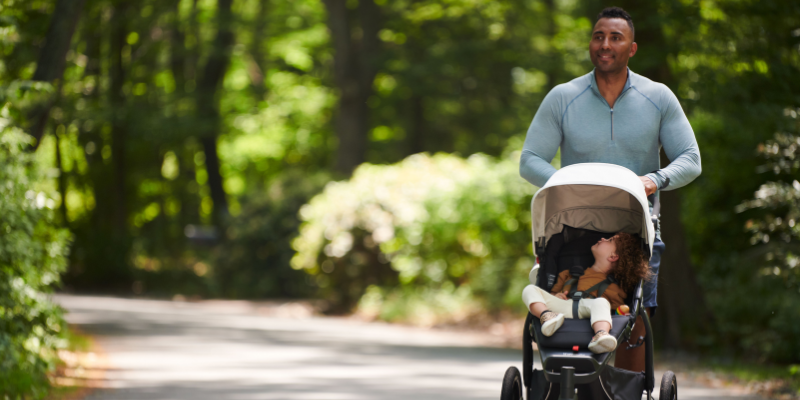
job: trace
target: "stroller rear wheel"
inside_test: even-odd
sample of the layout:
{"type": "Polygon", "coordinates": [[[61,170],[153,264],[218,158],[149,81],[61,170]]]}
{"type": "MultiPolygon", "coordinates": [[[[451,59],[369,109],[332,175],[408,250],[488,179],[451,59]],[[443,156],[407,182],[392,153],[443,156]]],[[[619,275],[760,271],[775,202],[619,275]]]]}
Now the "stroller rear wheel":
{"type": "Polygon", "coordinates": [[[520,373],[517,368],[512,366],[508,368],[504,375],[501,393],[501,400],[522,400],[522,381],[520,373]]]}
{"type": "Polygon", "coordinates": [[[666,371],[662,377],[659,400],[677,400],[677,380],[674,373],[671,371],[666,371]]]}

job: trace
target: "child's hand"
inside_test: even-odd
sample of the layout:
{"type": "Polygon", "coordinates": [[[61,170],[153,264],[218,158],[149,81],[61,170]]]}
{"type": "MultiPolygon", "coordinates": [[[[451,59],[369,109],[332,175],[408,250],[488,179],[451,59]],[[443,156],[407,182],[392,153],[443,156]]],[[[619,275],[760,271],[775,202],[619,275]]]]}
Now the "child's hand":
{"type": "Polygon", "coordinates": [[[568,291],[564,291],[564,292],[559,293],[555,295],[558,298],[564,300],[568,300],[567,295],[568,291]]]}

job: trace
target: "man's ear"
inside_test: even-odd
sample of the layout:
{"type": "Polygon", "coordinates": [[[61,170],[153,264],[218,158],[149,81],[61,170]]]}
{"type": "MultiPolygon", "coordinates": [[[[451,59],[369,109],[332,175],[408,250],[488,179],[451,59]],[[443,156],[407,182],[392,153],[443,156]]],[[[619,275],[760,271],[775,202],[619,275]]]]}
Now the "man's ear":
{"type": "Polygon", "coordinates": [[[636,53],[638,49],[638,44],[635,42],[633,42],[630,49],[629,58],[634,56],[636,53]]]}
{"type": "Polygon", "coordinates": [[[612,263],[616,262],[619,260],[619,256],[615,253],[613,253],[608,257],[608,261],[612,263]]]}

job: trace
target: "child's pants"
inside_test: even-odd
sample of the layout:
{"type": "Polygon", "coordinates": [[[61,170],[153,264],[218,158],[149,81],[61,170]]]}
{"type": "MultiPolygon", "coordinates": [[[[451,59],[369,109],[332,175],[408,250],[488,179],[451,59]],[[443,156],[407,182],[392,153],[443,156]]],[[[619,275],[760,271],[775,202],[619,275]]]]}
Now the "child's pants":
{"type": "MultiPolygon", "coordinates": [[[[573,300],[567,300],[559,299],[538,286],[532,285],[528,285],[524,290],[522,296],[524,302],[530,311],[531,303],[544,303],[548,310],[558,313],[564,314],[566,318],[573,318],[572,310],[573,300]]],[[[580,299],[578,309],[579,319],[589,318],[592,325],[599,321],[604,321],[612,324],[610,303],[604,298],[600,297],[595,299],[580,299]]]]}

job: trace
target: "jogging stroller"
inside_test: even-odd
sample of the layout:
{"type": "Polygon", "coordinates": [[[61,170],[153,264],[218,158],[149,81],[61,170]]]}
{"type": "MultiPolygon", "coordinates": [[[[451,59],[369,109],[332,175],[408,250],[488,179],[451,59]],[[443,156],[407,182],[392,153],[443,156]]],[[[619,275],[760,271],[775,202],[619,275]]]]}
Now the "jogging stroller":
{"type": "MultiPolygon", "coordinates": [[[[594,261],[590,247],[602,237],[607,238],[618,232],[627,232],[641,239],[646,258],[650,257],[655,236],[654,222],[650,214],[648,200],[639,177],[624,167],[609,164],[585,163],[565,167],[556,172],[532,199],[532,221],[533,245],[537,258],[538,273],[531,272],[531,283],[549,291],[553,286],[559,273],[568,269],[572,278],[578,278],[594,261]]],[[[587,347],[594,334],[588,319],[565,319],[560,329],[550,337],[542,336],[540,320],[528,312],[523,331],[523,373],[513,366],[507,370],[503,382],[501,400],[521,400],[525,391],[527,400],[565,400],[580,399],[641,399],[644,392],[650,400],[655,386],[652,332],[648,316],[643,307],[641,280],[632,293],[627,293],[626,302],[630,310],[630,315],[612,315],[612,328],[609,333],[617,339],[618,346],[636,347],[644,345],[646,349],[646,369],[642,372],[633,372],[608,366],[613,353],[593,354],[587,347]],[[642,317],[647,336],[629,341],[637,315],[642,317]],[[535,370],[532,340],[537,343],[543,370],[535,370]]],[[[667,371],[662,378],[659,400],[677,400],[677,383],[673,372],[667,371]]],[[[574,292],[569,294],[576,303],[583,294],[574,292]]],[[[657,205],[653,214],[658,215],[657,205]]]]}

